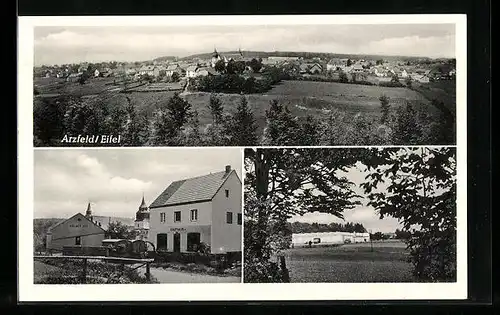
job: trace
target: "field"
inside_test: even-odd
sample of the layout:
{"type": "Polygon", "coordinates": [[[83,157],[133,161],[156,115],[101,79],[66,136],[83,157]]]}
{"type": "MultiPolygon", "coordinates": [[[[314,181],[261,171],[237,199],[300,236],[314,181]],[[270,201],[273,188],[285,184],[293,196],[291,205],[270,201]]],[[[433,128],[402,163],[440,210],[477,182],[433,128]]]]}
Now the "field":
{"type": "MultiPolygon", "coordinates": [[[[413,103],[416,107],[424,106],[427,112],[432,113],[436,111],[435,107],[429,106],[431,97],[437,95],[443,98],[447,98],[447,102],[453,101],[451,97],[446,95],[454,92],[449,89],[419,86],[414,89],[428,94],[424,96],[417,91],[404,88],[396,88],[326,82],[296,81],[283,81],[265,94],[254,94],[246,95],[249,105],[252,109],[258,125],[257,133],[262,134],[263,130],[266,125],[265,111],[269,108],[269,102],[275,99],[287,105],[293,114],[299,117],[311,115],[321,120],[326,117],[332,110],[337,109],[351,114],[362,113],[366,116],[380,116],[380,104],[379,97],[384,94],[390,98],[390,103],[393,109],[408,101],[413,103]]],[[[139,87],[142,92],[118,93],[119,86],[113,84],[113,78],[102,78],[90,79],[86,84],[68,83],[60,79],[48,78],[36,78],[35,84],[42,95],[54,96],[61,95],[69,95],[80,96],[93,100],[111,108],[117,106],[126,107],[128,96],[132,103],[137,105],[138,109],[150,115],[160,106],[167,103],[168,99],[174,95],[175,91],[164,91],[144,92],[149,89],[167,88],[163,84],[159,86],[152,84],[139,87]]],[[[211,116],[207,107],[211,93],[201,92],[187,92],[180,95],[185,99],[198,111],[201,125],[211,124],[211,116]]],[[[234,112],[241,96],[237,94],[218,94],[227,113],[234,112]]]]}
{"type": "Polygon", "coordinates": [[[337,282],[348,283],[371,282],[412,282],[416,281],[412,275],[412,265],[405,261],[408,255],[404,243],[400,242],[374,242],[372,251],[369,243],[363,244],[347,244],[336,247],[295,248],[288,251],[286,257],[287,264],[290,274],[291,282],[337,282]]]}

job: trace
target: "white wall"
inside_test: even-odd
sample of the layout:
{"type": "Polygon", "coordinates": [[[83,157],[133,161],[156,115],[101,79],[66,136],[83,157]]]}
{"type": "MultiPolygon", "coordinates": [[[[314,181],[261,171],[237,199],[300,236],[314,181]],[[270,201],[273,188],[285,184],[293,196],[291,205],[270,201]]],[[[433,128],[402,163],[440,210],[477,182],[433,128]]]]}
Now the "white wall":
{"type": "Polygon", "coordinates": [[[213,198],[213,203],[212,244],[212,253],[220,253],[236,251],[241,251],[242,245],[241,247],[242,240],[241,236],[242,230],[242,225],[238,225],[238,213],[242,214],[242,184],[237,176],[235,171],[232,171],[228,178],[213,198]],[[233,212],[233,223],[231,224],[226,223],[226,212],[233,212]],[[225,190],[229,189],[229,197],[226,199],[225,190]]]}
{"type": "Polygon", "coordinates": [[[292,244],[295,246],[308,246],[309,241],[313,242],[313,245],[342,244],[347,240],[349,240],[353,243],[360,242],[358,243],[369,242],[370,240],[369,233],[360,233],[338,232],[320,232],[316,233],[302,233],[292,234],[292,244]],[[314,244],[314,238],[320,238],[320,244],[314,244]]]}
{"type": "Polygon", "coordinates": [[[157,234],[164,233],[168,234],[167,241],[168,250],[173,252],[173,234],[176,232],[171,229],[185,229],[178,232],[181,234],[181,251],[186,251],[187,233],[190,232],[199,232],[201,239],[200,241],[211,245],[210,227],[212,220],[212,206],[210,201],[208,202],[194,203],[190,204],[157,208],[150,209],[149,236],[149,240],[155,244],[157,248],[157,234]],[[197,221],[190,221],[190,210],[197,209],[198,211],[198,217],[197,221]],[[181,222],[174,222],[174,211],[181,211],[181,222]],[[166,217],[166,221],[161,223],[160,216],[161,213],[165,213],[166,217]]]}
{"type": "MultiPolygon", "coordinates": [[[[104,232],[101,234],[96,234],[84,236],[80,236],[80,246],[88,246],[93,247],[102,245],[102,241],[104,238],[104,232]]],[[[51,240],[50,245],[46,246],[50,249],[57,249],[62,250],[63,246],[77,246],[75,243],[77,237],[67,237],[69,238],[53,239],[51,240]]]]}

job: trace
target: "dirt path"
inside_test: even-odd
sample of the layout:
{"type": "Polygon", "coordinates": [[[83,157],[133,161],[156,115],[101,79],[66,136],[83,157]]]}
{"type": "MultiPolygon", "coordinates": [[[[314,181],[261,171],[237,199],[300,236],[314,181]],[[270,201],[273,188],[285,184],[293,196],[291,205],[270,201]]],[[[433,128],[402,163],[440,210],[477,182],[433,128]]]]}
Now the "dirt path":
{"type": "MultiPolygon", "coordinates": [[[[157,279],[161,283],[240,283],[241,279],[238,277],[227,277],[207,275],[194,273],[182,272],[160,268],[151,267],[150,269],[151,275],[157,279]]],[[[145,268],[141,268],[140,271],[141,274],[145,273],[145,268]]]]}

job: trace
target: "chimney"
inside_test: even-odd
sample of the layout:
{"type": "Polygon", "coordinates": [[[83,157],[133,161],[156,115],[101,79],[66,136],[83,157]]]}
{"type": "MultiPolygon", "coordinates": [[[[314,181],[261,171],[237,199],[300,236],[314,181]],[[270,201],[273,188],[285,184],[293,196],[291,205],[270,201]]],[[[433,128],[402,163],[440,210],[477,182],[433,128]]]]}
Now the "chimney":
{"type": "Polygon", "coordinates": [[[226,165],[225,168],[225,173],[228,174],[231,172],[231,166],[230,165],[226,165]]]}

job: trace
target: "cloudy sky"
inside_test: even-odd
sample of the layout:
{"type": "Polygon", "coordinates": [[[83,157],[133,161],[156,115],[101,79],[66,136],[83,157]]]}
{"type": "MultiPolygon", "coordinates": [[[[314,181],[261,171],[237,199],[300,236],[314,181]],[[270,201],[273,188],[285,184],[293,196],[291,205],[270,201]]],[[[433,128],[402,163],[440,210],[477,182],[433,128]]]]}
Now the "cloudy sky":
{"type": "MultiPolygon", "coordinates": [[[[352,209],[344,211],[344,220],[338,218],[330,214],[321,213],[317,212],[313,213],[309,213],[302,216],[295,216],[288,221],[292,222],[297,221],[311,223],[321,223],[328,224],[334,222],[346,224],[348,222],[361,223],[368,230],[372,230],[372,233],[379,231],[384,233],[389,232],[394,232],[396,228],[400,229],[402,227],[396,219],[389,217],[384,217],[384,219],[380,219],[374,208],[366,205],[369,200],[368,198],[363,197],[358,200],[363,204],[352,209]]],[[[363,183],[366,173],[364,173],[365,167],[358,163],[356,167],[349,169],[347,173],[339,174],[346,177],[356,185],[352,187],[356,194],[364,197],[364,192],[359,186],[359,184],[363,183]]],[[[384,183],[379,184],[378,190],[384,190],[384,183]]]]}
{"type": "Polygon", "coordinates": [[[241,157],[239,149],[227,148],[222,149],[198,148],[196,150],[186,149],[102,149],[66,150],[35,150],[34,183],[34,218],[67,218],[78,212],[85,213],[87,204],[90,200],[95,215],[126,217],[130,218],[134,217],[144,193],[147,204],[151,204],[158,195],[173,181],[216,172],[223,171],[226,165],[231,165],[238,173],[241,179],[241,157]]]}
{"type": "Polygon", "coordinates": [[[455,24],[399,24],[385,25],[310,25],[216,26],[122,27],[115,26],[99,27],[36,27],[34,34],[34,65],[108,61],[140,61],[153,59],[160,56],[174,55],[180,57],[198,53],[212,52],[215,46],[219,51],[237,50],[272,51],[297,51],[364,54],[394,55],[435,57],[455,57],[455,24]]]}

